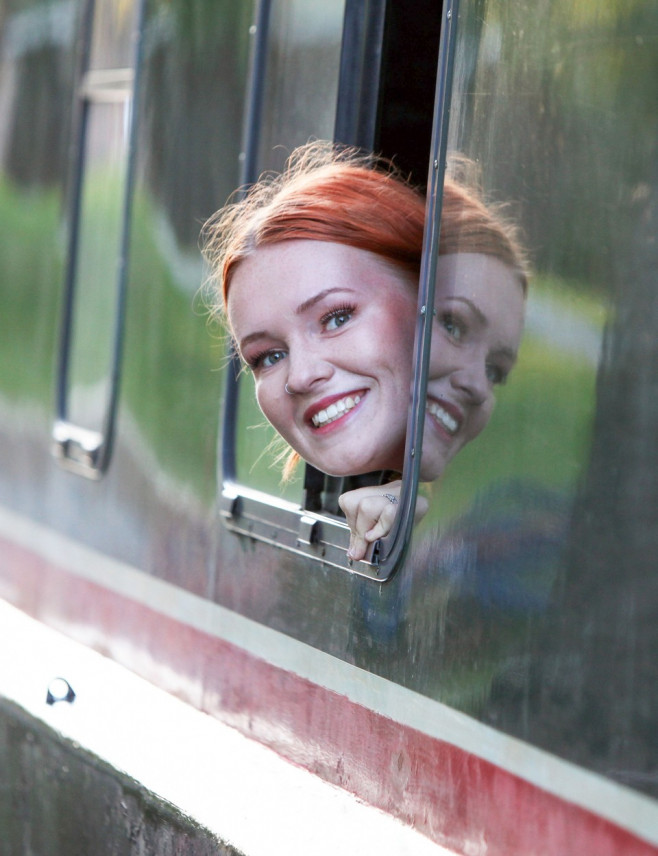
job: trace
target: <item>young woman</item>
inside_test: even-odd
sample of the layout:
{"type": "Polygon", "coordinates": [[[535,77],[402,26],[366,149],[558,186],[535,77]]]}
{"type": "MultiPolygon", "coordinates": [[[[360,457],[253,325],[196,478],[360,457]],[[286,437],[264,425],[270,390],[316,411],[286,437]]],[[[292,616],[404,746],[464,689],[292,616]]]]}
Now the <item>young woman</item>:
{"type": "MultiPolygon", "coordinates": [[[[219,303],[240,356],[254,374],[257,400],[265,416],[294,450],[288,471],[300,457],[331,476],[355,475],[380,470],[401,472],[404,453],[425,208],[425,199],[389,168],[383,169],[370,158],[312,143],[294,153],[284,174],[259,181],[241,200],[227,206],[205,225],[206,249],[221,296],[219,303]]],[[[493,408],[495,384],[502,382],[513,366],[522,331],[526,282],[523,260],[511,228],[496,216],[471,192],[451,179],[445,184],[439,255],[435,321],[421,477],[427,480],[438,478],[447,462],[485,427],[493,408]]],[[[400,482],[345,493],[340,501],[352,533],[349,554],[355,561],[364,557],[369,544],[389,531],[394,516],[400,482]]]]}

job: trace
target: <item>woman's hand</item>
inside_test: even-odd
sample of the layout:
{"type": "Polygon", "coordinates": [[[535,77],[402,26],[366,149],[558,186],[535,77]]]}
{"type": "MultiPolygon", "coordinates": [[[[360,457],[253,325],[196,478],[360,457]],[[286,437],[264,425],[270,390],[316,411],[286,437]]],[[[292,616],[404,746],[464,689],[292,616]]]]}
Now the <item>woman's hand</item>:
{"type": "MultiPolygon", "coordinates": [[[[350,543],[347,554],[350,559],[357,561],[364,559],[370,545],[390,532],[395,518],[402,482],[398,480],[388,484],[361,488],[347,492],[339,497],[339,505],[345,514],[351,533],[350,543]]],[[[428,511],[428,501],[420,495],[417,500],[415,519],[417,523],[428,511]]]]}

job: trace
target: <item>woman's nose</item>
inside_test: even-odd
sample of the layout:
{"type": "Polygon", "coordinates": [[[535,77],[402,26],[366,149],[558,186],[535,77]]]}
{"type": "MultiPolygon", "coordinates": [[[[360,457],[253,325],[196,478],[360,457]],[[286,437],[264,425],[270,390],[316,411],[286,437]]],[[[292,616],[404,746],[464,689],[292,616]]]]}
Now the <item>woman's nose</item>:
{"type": "Polygon", "coordinates": [[[457,368],[451,373],[450,378],[451,384],[454,389],[461,391],[467,395],[473,404],[479,405],[484,403],[487,399],[490,393],[490,383],[486,371],[486,365],[484,361],[477,361],[473,360],[457,368]]]}
{"type": "Polygon", "coordinates": [[[322,354],[312,347],[302,347],[294,350],[291,348],[287,359],[288,369],[286,387],[287,391],[292,394],[300,394],[311,392],[319,385],[331,377],[334,370],[331,362],[324,358],[322,354]]]}

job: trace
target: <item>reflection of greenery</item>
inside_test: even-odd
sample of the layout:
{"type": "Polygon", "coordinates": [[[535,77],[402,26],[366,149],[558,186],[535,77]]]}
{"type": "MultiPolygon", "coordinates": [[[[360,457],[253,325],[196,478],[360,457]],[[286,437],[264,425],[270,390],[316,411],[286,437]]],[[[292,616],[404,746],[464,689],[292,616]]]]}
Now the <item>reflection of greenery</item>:
{"type": "Polygon", "coordinates": [[[15,399],[20,397],[52,403],[52,370],[56,339],[60,292],[63,276],[62,253],[58,238],[60,208],[58,195],[53,190],[21,194],[5,182],[0,182],[0,219],[4,238],[0,243],[0,278],[2,322],[2,335],[0,339],[0,378],[3,394],[15,399]]]}
{"type": "Polygon", "coordinates": [[[460,96],[460,109],[469,119],[453,145],[486,166],[485,183],[498,198],[518,202],[527,239],[539,266],[592,284],[585,287],[605,287],[613,274],[616,249],[626,244],[636,228],[628,207],[647,179],[646,170],[658,130],[658,52],[656,48],[658,5],[634,0],[539,0],[531,4],[505,1],[497,3],[472,2],[464,5],[460,16],[461,46],[467,68],[478,68],[460,96]],[[478,33],[485,34],[480,56],[471,55],[478,33]]]}
{"type": "Polygon", "coordinates": [[[107,376],[110,363],[119,271],[117,261],[120,256],[121,228],[125,181],[123,173],[117,169],[97,168],[87,172],[81,209],[76,280],[74,331],[70,379],[72,383],[93,383],[107,376]]]}
{"type": "MultiPolygon", "coordinates": [[[[441,482],[429,489],[436,498],[430,518],[425,525],[437,519],[449,519],[462,511],[484,487],[499,480],[520,477],[551,487],[572,489],[587,460],[592,417],[594,412],[596,365],[578,360],[547,342],[527,334],[522,345],[519,361],[507,385],[497,392],[497,406],[490,422],[483,434],[463,450],[451,464],[441,482]]],[[[551,298],[561,304],[565,318],[575,315],[590,325],[593,321],[602,330],[603,311],[600,304],[590,298],[582,299],[563,284],[558,287],[551,281],[551,298]]]]}
{"type": "MultiPolygon", "coordinates": [[[[193,298],[175,285],[171,271],[155,244],[152,214],[144,198],[138,198],[135,206],[127,310],[127,338],[123,364],[121,407],[127,406],[164,470],[209,500],[214,496],[217,425],[220,395],[220,375],[216,369],[223,364],[223,349],[208,333],[206,319],[193,310],[193,298]]],[[[64,274],[59,199],[55,192],[21,194],[5,183],[0,186],[0,219],[11,238],[0,243],[3,331],[0,341],[0,379],[3,394],[53,408],[54,366],[58,342],[60,305],[64,274]]],[[[113,322],[110,314],[99,313],[84,320],[92,333],[113,322]]],[[[199,261],[197,286],[201,281],[201,266],[199,261]]]]}
{"type": "Polygon", "coordinates": [[[304,467],[300,464],[294,478],[286,483],[282,482],[282,464],[280,457],[288,447],[275,431],[266,421],[256,402],[252,376],[246,371],[241,374],[240,404],[238,417],[237,446],[238,477],[243,483],[286,499],[297,502],[301,501],[300,480],[304,467]]]}
{"type": "MultiPolygon", "coordinates": [[[[143,195],[135,200],[131,245],[126,344],[123,367],[123,391],[126,403],[162,467],[172,476],[193,487],[210,500],[214,492],[215,478],[215,451],[220,394],[220,376],[217,370],[223,363],[223,347],[209,335],[206,316],[194,309],[193,287],[188,293],[176,286],[171,269],[158,249],[155,236],[155,222],[151,208],[143,195]]],[[[198,271],[197,288],[201,282],[202,271],[199,257],[198,271]]]]}

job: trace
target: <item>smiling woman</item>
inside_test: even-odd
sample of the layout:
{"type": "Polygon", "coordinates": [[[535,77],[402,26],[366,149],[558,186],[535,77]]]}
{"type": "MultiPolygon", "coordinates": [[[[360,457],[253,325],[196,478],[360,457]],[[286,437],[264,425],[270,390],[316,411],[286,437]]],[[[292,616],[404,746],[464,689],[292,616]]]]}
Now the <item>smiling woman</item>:
{"type": "Polygon", "coordinates": [[[440,476],[448,462],[486,427],[495,405],[495,387],[505,382],[515,363],[523,329],[525,305],[525,279],[497,257],[473,252],[459,252],[438,257],[435,297],[435,327],[432,338],[421,473],[422,480],[432,481],[440,476]]]}
{"type": "MultiPolygon", "coordinates": [[[[253,372],[258,402],[267,419],[294,450],[289,466],[300,457],[329,475],[346,476],[382,471],[402,472],[404,456],[426,200],[389,166],[355,153],[315,143],[296,151],[283,175],[265,178],[205,224],[206,249],[221,296],[220,306],[241,359],[253,372]]],[[[436,289],[437,296],[421,476],[428,481],[439,477],[448,461],[486,426],[493,407],[495,385],[503,381],[513,366],[522,331],[526,281],[523,260],[512,230],[464,186],[446,179],[436,289]]],[[[349,554],[356,560],[364,558],[369,544],[386,534],[393,523],[400,481],[351,491],[339,498],[352,533],[349,554]]]]}
{"type": "Polygon", "coordinates": [[[270,422],[295,451],[306,461],[330,475],[343,476],[388,469],[402,470],[412,362],[416,298],[414,278],[371,253],[341,244],[307,240],[297,240],[263,247],[236,267],[227,303],[228,318],[241,356],[254,373],[258,403],[270,422]]]}

